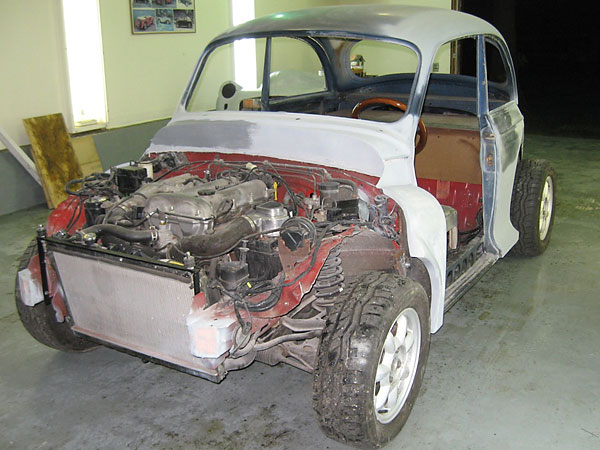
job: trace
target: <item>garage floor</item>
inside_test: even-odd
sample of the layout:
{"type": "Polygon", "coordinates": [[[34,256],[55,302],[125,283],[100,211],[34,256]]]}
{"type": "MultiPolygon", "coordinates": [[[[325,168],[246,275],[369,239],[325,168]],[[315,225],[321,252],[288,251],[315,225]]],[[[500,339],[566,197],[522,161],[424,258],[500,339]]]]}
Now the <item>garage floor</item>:
{"type": "MultiPolygon", "coordinates": [[[[389,448],[420,449],[512,448],[543,449],[600,449],[600,193],[600,140],[528,136],[525,150],[529,157],[545,158],[554,162],[558,175],[558,204],[552,244],[543,256],[532,259],[505,258],[493,267],[447,316],[444,327],[434,336],[424,385],[408,424],[389,448]]],[[[287,366],[271,368],[258,363],[245,370],[231,373],[219,386],[106,348],[84,354],[65,354],[43,347],[26,334],[15,312],[13,293],[16,262],[40,222],[47,216],[46,208],[39,207],[0,218],[0,449],[58,449],[147,449],[341,449],[347,447],[325,438],[319,431],[311,406],[311,376],[287,366]]]]}

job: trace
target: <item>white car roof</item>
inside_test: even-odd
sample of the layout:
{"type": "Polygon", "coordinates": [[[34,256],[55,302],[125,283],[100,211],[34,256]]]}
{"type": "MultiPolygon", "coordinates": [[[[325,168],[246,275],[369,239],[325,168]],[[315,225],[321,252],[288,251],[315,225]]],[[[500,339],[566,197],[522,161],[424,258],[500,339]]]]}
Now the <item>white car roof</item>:
{"type": "Polygon", "coordinates": [[[379,38],[389,37],[411,42],[421,49],[430,51],[449,41],[460,37],[487,34],[502,37],[497,29],[482,19],[461,12],[436,8],[393,5],[340,5],[285,12],[262,17],[237,26],[216,37],[212,42],[247,35],[278,32],[328,33],[341,34],[346,33],[368,35],[379,38]]]}

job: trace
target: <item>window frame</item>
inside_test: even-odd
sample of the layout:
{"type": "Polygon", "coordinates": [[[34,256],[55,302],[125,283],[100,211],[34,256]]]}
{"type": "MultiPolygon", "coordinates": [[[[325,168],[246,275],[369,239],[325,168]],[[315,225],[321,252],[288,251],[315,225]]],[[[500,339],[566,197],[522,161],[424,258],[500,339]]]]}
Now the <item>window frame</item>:
{"type": "Polygon", "coordinates": [[[506,74],[506,79],[503,83],[490,81],[488,68],[489,66],[488,60],[489,61],[487,49],[484,49],[485,61],[484,60],[485,70],[486,93],[487,101],[487,114],[494,109],[490,109],[490,87],[497,86],[505,88],[504,91],[509,95],[509,99],[504,103],[508,103],[513,101],[518,102],[518,92],[516,82],[516,75],[508,49],[504,41],[493,35],[483,35],[482,44],[485,48],[487,43],[492,46],[498,51],[506,74]]]}
{"type": "MultiPolygon", "coordinates": [[[[323,68],[326,82],[326,89],[317,93],[292,96],[274,101],[268,98],[268,79],[270,72],[270,56],[265,49],[265,64],[263,68],[263,88],[261,92],[261,111],[269,111],[269,105],[302,99],[317,99],[326,96],[336,96],[339,90],[338,81],[345,81],[344,91],[360,88],[369,84],[369,79],[357,77],[352,73],[350,67],[335,68],[330,53],[331,49],[326,49],[323,42],[327,39],[360,40],[372,40],[392,43],[406,47],[412,50],[417,58],[416,70],[408,96],[409,101],[407,111],[411,111],[416,88],[422,69],[422,55],[418,47],[409,41],[367,34],[347,33],[336,31],[323,31],[315,32],[302,32],[288,31],[251,33],[215,40],[208,44],[201,56],[181,99],[180,104],[186,112],[193,112],[188,109],[195,90],[211,53],[220,46],[230,44],[237,40],[253,38],[254,39],[282,37],[295,38],[306,42],[311,46],[319,58],[323,68]],[[345,71],[350,72],[352,76],[348,76],[345,71]],[[341,75],[342,79],[338,80],[337,75],[341,75]],[[265,98],[265,87],[267,87],[267,94],[265,98]]],[[[394,74],[378,77],[387,79],[394,74]]],[[[349,52],[352,46],[348,46],[345,52],[349,52]]]]}

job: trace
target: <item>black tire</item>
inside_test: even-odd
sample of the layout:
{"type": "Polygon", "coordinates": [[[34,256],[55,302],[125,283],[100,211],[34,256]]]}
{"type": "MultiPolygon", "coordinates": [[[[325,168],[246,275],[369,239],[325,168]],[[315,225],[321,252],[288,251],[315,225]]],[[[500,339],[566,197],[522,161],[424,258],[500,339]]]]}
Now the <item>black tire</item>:
{"type": "Polygon", "coordinates": [[[549,162],[544,160],[520,160],[516,172],[511,205],[511,222],[519,233],[519,239],[512,250],[512,254],[523,256],[536,256],[542,254],[546,249],[549,243],[554,220],[555,202],[555,173],[549,162]],[[549,184],[551,199],[548,201],[545,189],[547,181],[549,184]],[[547,217],[542,221],[546,224],[541,226],[540,217],[547,217]]]}
{"type": "Polygon", "coordinates": [[[384,445],[397,435],[406,421],[415,402],[422,382],[429,350],[430,336],[429,302],[423,287],[413,280],[404,279],[394,273],[372,272],[359,278],[339,297],[331,308],[321,339],[313,382],[313,406],[318,416],[322,430],[331,438],[359,447],[378,447],[384,445]],[[390,412],[389,423],[383,423],[378,417],[382,412],[375,409],[375,394],[381,389],[375,378],[383,355],[384,343],[397,318],[409,310],[417,313],[420,330],[419,346],[413,353],[414,370],[409,378],[405,402],[397,401],[399,409],[397,413],[390,412]]]}
{"type": "MultiPolygon", "coordinates": [[[[15,286],[16,308],[21,321],[28,333],[39,342],[45,345],[55,349],[67,352],[83,352],[91,350],[97,347],[98,345],[74,333],[71,329],[67,321],[61,323],[56,321],[54,308],[50,305],[43,303],[39,303],[32,307],[26,305],[21,301],[20,289],[17,276],[15,286]]],[[[21,259],[18,268],[18,272],[28,267],[31,258],[38,253],[37,248],[37,241],[34,239],[28,246],[21,259]]]]}

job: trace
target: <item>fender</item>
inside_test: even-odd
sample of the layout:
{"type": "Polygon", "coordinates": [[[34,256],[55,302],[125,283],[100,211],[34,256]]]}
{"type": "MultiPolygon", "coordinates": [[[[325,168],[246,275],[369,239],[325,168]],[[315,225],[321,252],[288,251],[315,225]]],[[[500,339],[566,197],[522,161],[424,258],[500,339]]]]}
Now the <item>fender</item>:
{"type": "Polygon", "coordinates": [[[431,284],[431,329],[432,333],[436,332],[443,324],[446,273],[446,259],[447,245],[445,217],[441,206],[435,197],[426,191],[416,186],[408,185],[397,185],[383,187],[384,193],[394,200],[404,212],[406,222],[408,245],[410,256],[420,259],[425,265],[428,272],[431,284]]]}

